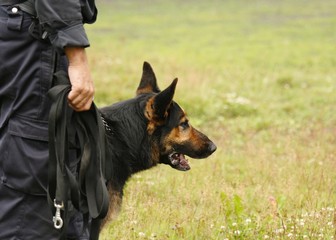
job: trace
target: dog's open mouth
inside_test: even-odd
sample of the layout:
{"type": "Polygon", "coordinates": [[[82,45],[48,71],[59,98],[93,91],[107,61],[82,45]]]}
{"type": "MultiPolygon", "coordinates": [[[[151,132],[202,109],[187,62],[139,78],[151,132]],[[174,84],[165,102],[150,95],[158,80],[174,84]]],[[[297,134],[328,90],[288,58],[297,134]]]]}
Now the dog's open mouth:
{"type": "Polygon", "coordinates": [[[178,170],[185,171],[190,170],[190,166],[187,159],[184,157],[186,156],[180,153],[174,152],[169,155],[169,159],[172,167],[178,170]]]}

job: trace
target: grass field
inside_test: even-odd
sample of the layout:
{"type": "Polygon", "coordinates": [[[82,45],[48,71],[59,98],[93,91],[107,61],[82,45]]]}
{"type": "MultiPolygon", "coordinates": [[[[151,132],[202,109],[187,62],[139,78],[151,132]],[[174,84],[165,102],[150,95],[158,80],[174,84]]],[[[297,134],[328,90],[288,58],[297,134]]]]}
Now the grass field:
{"type": "Polygon", "coordinates": [[[103,231],[101,239],[131,240],[136,239],[335,239],[336,215],[336,46],[336,0],[315,1],[311,0],[282,1],[270,0],[224,0],[148,1],[114,0],[110,1],[98,1],[99,17],[97,23],[86,27],[91,43],[89,55],[96,84],[96,99],[99,106],[133,97],[141,75],[143,61],[151,62],[162,89],[178,76],[179,81],[175,98],[188,113],[192,124],[206,133],[217,143],[218,151],[206,160],[190,160],[192,169],[188,172],[179,172],[164,165],[136,175],[127,183],[121,215],[103,231]]]}

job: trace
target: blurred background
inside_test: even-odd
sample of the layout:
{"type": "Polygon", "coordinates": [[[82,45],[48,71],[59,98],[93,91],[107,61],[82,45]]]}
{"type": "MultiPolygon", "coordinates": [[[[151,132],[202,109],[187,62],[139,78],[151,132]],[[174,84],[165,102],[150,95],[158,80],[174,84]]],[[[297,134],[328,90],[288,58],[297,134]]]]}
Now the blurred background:
{"type": "Polygon", "coordinates": [[[190,160],[192,169],[184,173],[163,165],[136,175],[128,182],[125,192],[123,207],[120,216],[104,230],[102,239],[303,239],[333,239],[335,232],[336,128],[336,0],[315,1],[311,0],[280,1],[272,0],[207,0],[179,0],[98,0],[97,5],[99,13],[97,23],[85,26],[92,46],[88,50],[96,86],[96,102],[101,107],[134,96],[141,76],[143,62],[148,61],[155,70],[161,90],[169,85],[175,77],[179,78],[175,99],[187,112],[192,125],[200,129],[216,142],[218,149],[210,158],[203,160],[190,160]]]}

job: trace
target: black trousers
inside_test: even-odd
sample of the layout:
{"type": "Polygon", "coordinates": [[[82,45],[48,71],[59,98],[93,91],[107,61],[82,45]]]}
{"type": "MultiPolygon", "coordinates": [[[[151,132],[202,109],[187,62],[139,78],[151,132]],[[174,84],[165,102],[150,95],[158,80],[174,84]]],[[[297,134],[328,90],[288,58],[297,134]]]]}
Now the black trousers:
{"type": "MultiPolygon", "coordinates": [[[[28,29],[33,21],[33,17],[17,8],[9,6],[0,6],[0,239],[16,239],[33,240],[46,239],[50,240],[59,238],[59,231],[53,227],[52,214],[47,202],[46,192],[48,165],[48,117],[50,105],[47,93],[51,86],[53,73],[60,68],[66,68],[64,57],[58,57],[50,43],[46,40],[37,39],[30,35],[28,29]]],[[[82,216],[78,213],[70,220],[69,237],[76,239],[88,239],[87,232],[82,230],[82,216]]]]}

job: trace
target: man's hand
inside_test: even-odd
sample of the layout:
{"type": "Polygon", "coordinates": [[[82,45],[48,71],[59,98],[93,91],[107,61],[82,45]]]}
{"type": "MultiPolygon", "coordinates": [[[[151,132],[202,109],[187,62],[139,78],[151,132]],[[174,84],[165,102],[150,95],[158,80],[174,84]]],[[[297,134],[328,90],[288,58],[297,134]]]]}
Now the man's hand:
{"type": "Polygon", "coordinates": [[[72,87],[70,92],[68,96],[68,100],[71,107],[76,111],[85,111],[90,109],[93,100],[94,94],[94,86],[90,71],[86,54],[85,48],[75,47],[65,47],[65,53],[67,57],[69,62],[68,73],[72,87]]]}

